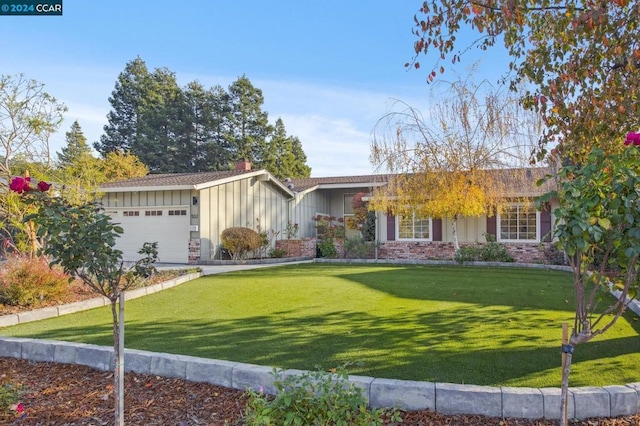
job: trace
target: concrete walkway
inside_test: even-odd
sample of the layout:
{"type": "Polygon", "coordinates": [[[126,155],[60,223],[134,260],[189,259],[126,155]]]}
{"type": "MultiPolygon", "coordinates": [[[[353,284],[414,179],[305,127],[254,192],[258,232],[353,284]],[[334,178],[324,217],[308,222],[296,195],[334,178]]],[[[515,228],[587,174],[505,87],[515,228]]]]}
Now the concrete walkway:
{"type": "Polygon", "coordinates": [[[315,260],[305,260],[303,261],[298,261],[277,263],[259,264],[247,264],[225,265],[200,265],[178,264],[160,263],[156,265],[158,270],[179,269],[185,269],[197,267],[202,269],[203,275],[212,275],[229,272],[240,271],[255,269],[266,268],[287,265],[309,263],[313,263],[315,260]]]}

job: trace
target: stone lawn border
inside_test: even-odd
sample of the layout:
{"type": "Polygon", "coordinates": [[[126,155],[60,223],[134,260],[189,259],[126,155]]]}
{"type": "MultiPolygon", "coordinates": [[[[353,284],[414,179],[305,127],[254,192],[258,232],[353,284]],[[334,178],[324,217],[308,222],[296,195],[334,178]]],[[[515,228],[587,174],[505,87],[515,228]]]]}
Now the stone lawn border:
{"type": "MultiPolygon", "coordinates": [[[[361,387],[371,407],[376,408],[395,407],[405,410],[429,409],[444,414],[460,414],[533,419],[560,419],[560,388],[538,388],[496,387],[374,378],[365,376],[349,376],[349,380],[361,387]]],[[[241,390],[252,389],[258,392],[261,388],[267,393],[275,394],[273,368],[264,366],[227,361],[130,349],[125,349],[125,371],[183,379],[195,382],[203,382],[241,390]]],[[[4,337],[0,337],[0,357],[9,357],[33,361],[83,365],[103,371],[114,370],[113,347],[55,341],[4,337]]],[[[568,417],[581,420],[593,417],[616,417],[640,413],[640,382],[631,384],[599,387],[574,387],[569,389],[568,417]]],[[[23,323],[107,305],[109,300],[102,298],[36,310],[31,312],[0,317],[0,327],[23,323]]],[[[127,292],[126,299],[131,299],[166,289],[200,277],[203,273],[193,273],[159,284],[127,292]]],[[[283,372],[283,376],[303,374],[303,371],[290,369],[283,372]]]]}

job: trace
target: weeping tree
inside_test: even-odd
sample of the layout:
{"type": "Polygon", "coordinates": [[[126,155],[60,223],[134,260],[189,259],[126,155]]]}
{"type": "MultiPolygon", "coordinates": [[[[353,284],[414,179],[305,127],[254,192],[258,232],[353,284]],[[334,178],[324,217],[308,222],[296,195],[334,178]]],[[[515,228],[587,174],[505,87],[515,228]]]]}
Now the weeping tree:
{"type": "MultiPolygon", "coordinates": [[[[607,154],[601,149],[593,149],[584,163],[575,163],[567,159],[556,175],[558,189],[547,193],[537,201],[538,205],[558,201],[558,207],[553,211],[556,218],[555,237],[558,248],[566,253],[572,270],[576,308],[573,327],[568,344],[562,347],[566,357],[562,380],[561,414],[565,412],[572,357],[575,346],[587,342],[604,333],[616,323],[638,291],[638,257],[640,253],[640,134],[630,133],[627,139],[627,146],[622,153],[614,155],[607,154]],[[614,289],[615,298],[611,298],[608,293],[614,289]]],[[[564,416],[560,424],[565,425],[567,420],[564,416]]]]}
{"type": "Polygon", "coordinates": [[[523,111],[516,99],[502,94],[485,83],[477,85],[461,81],[437,87],[444,89],[434,93],[429,116],[424,117],[420,111],[405,103],[397,101],[393,109],[379,121],[374,129],[370,160],[377,169],[389,173],[388,184],[374,190],[370,208],[399,216],[413,216],[450,219],[454,246],[458,252],[457,222],[459,218],[492,215],[503,210],[509,202],[530,196],[522,190],[532,180],[524,168],[533,145],[542,131],[538,115],[523,111]],[[516,197],[509,200],[507,194],[516,197]]]}

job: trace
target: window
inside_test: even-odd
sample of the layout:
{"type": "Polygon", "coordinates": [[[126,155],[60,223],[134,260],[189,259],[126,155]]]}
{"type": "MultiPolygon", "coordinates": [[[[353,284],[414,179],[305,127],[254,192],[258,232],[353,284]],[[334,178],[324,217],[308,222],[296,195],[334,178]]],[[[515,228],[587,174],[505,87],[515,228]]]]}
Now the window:
{"type": "Polygon", "coordinates": [[[398,240],[431,240],[431,218],[421,218],[414,213],[412,216],[399,216],[397,219],[397,226],[398,240]]]}
{"type": "Polygon", "coordinates": [[[162,216],[162,211],[158,210],[153,210],[149,211],[145,211],[145,216],[162,216]]]}
{"type": "Polygon", "coordinates": [[[139,211],[123,211],[123,216],[130,217],[139,216],[139,211]]]}
{"type": "Polygon", "coordinates": [[[510,205],[503,213],[498,216],[499,224],[499,239],[502,241],[538,241],[538,213],[532,205],[510,205]]]}
{"type": "Polygon", "coordinates": [[[169,210],[168,213],[169,216],[186,216],[187,214],[186,210],[169,210]]]}
{"type": "Polygon", "coordinates": [[[360,235],[360,231],[353,228],[354,214],[353,203],[353,199],[355,194],[343,194],[343,204],[345,231],[345,238],[351,238],[360,235]]]}

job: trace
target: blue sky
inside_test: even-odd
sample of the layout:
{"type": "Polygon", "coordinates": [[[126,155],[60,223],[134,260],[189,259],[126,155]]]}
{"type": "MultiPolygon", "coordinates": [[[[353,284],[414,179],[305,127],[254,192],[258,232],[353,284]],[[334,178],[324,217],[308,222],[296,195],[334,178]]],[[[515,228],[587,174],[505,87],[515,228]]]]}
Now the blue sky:
{"type": "MultiPolygon", "coordinates": [[[[369,162],[370,134],[377,121],[388,111],[395,98],[422,109],[428,108],[427,97],[430,87],[426,82],[427,70],[436,59],[422,57],[423,70],[405,70],[404,63],[412,59],[413,17],[422,2],[415,0],[374,0],[365,2],[326,0],[320,2],[275,0],[270,2],[206,0],[171,1],[111,0],[63,0],[63,16],[0,16],[0,74],[9,75],[19,73],[45,84],[47,91],[69,107],[60,131],[50,139],[53,151],[59,150],[72,122],[78,120],[91,144],[100,138],[110,107],[108,101],[117,77],[128,61],[140,55],[149,68],[166,67],[175,72],[182,85],[196,79],[208,88],[218,84],[226,87],[244,73],[264,93],[264,108],[273,123],[281,116],[289,134],[300,138],[314,176],[371,174],[373,167],[369,162]]],[[[494,81],[507,68],[495,53],[483,59],[482,72],[494,81]]],[[[467,66],[480,57],[471,57],[457,69],[463,74],[467,66]]]]}

